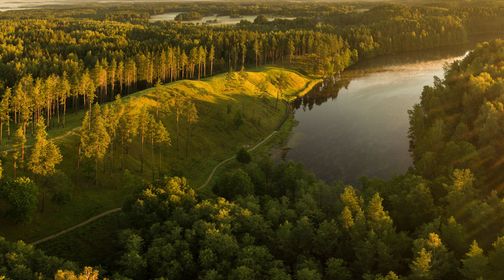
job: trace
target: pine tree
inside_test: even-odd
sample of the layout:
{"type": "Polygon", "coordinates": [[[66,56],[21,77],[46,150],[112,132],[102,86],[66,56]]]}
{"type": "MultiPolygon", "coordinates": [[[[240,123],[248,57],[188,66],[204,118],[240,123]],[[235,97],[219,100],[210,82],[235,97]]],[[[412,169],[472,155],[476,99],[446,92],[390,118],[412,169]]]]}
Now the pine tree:
{"type": "Polygon", "coordinates": [[[388,214],[384,209],[382,203],[383,200],[378,193],[375,193],[370,201],[366,210],[368,226],[377,233],[381,233],[392,229],[392,220],[388,214]]]}
{"type": "Polygon", "coordinates": [[[342,211],[340,218],[342,226],[347,230],[351,229],[353,227],[354,223],[352,213],[348,206],[345,206],[342,211]]]}
{"type": "Polygon", "coordinates": [[[255,60],[255,64],[257,68],[259,64],[259,59],[261,55],[261,47],[259,39],[256,39],[254,42],[254,46],[255,60]]]}
{"type": "Polygon", "coordinates": [[[60,151],[58,147],[51,141],[47,140],[46,126],[45,126],[43,118],[40,118],[37,124],[36,134],[35,138],[35,142],[32,149],[30,159],[28,163],[28,169],[35,174],[45,176],[55,173],[55,168],[62,160],[62,156],[60,151]]]}
{"type": "Polygon", "coordinates": [[[484,277],[488,271],[488,258],[484,254],[483,250],[479,247],[478,243],[474,240],[470,247],[469,252],[466,253],[466,257],[462,261],[462,267],[460,271],[463,276],[467,279],[484,279],[487,277],[484,277]]]}
{"type": "Polygon", "coordinates": [[[161,174],[162,156],[162,151],[161,146],[164,142],[170,145],[170,137],[168,132],[164,126],[161,121],[156,121],[151,115],[149,119],[149,124],[148,135],[150,139],[151,145],[152,160],[154,161],[154,145],[157,144],[160,146],[158,147],[159,153],[159,163],[158,170],[161,174]]]}
{"type": "Polygon", "coordinates": [[[208,56],[210,64],[210,74],[212,77],[213,73],[214,64],[215,56],[215,49],[213,45],[212,45],[210,49],[209,56],[208,56]]]}
{"type": "Polygon", "coordinates": [[[417,276],[412,278],[416,279],[452,279],[458,275],[457,270],[457,261],[452,252],[448,251],[438,234],[430,232],[427,238],[420,238],[414,241],[414,248],[416,255],[415,259],[411,266],[413,274],[417,276]],[[429,269],[427,272],[424,268],[428,259],[429,269]],[[414,273],[416,269],[418,273],[414,273]]]}
{"type": "Polygon", "coordinates": [[[168,110],[174,111],[175,115],[176,127],[176,147],[178,152],[180,148],[180,122],[184,115],[187,103],[187,98],[178,92],[174,92],[174,93],[166,97],[168,98],[168,99],[166,103],[168,106],[166,110],[164,111],[170,111],[168,110]]]}
{"type": "Polygon", "coordinates": [[[62,126],[65,127],[66,121],[66,117],[67,101],[71,94],[71,89],[72,91],[71,85],[66,76],[66,73],[64,73],[62,78],[61,78],[59,87],[57,111],[58,117],[58,123],[60,123],[60,106],[63,107],[63,111],[62,126]]]}
{"type": "Polygon", "coordinates": [[[25,148],[26,140],[25,133],[22,126],[19,126],[19,127],[16,132],[15,139],[15,146],[18,150],[21,157],[21,162],[24,162],[25,152],[25,148]]]}
{"type": "Polygon", "coordinates": [[[160,80],[158,79],[155,86],[154,91],[155,98],[158,103],[156,107],[156,118],[159,118],[159,113],[160,109],[162,106],[162,98],[164,91],[163,85],[162,85],[160,80]]]}
{"type": "Polygon", "coordinates": [[[193,126],[198,120],[199,119],[198,112],[197,108],[194,102],[190,101],[186,103],[185,114],[185,118],[187,127],[186,148],[186,157],[188,156],[189,150],[189,145],[192,135],[192,130],[193,126]]]}
{"type": "Polygon", "coordinates": [[[109,67],[108,74],[108,82],[110,85],[112,98],[114,96],[115,92],[115,87],[117,75],[117,63],[115,59],[112,59],[112,60],[109,67]]]}
{"type": "Polygon", "coordinates": [[[0,145],[3,145],[3,130],[4,124],[7,124],[8,128],[9,131],[10,129],[10,109],[11,89],[7,88],[4,93],[0,102],[0,145]]]}
{"type": "Polygon", "coordinates": [[[103,119],[106,120],[105,124],[107,132],[111,139],[110,142],[111,167],[112,171],[114,168],[114,160],[115,146],[114,146],[120,119],[124,113],[124,109],[122,104],[119,99],[116,99],[115,105],[105,105],[102,111],[103,119]]]}
{"type": "Polygon", "coordinates": [[[127,106],[124,110],[124,114],[122,114],[119,123],[118,129],[120,140],[122,150],[121,155],[122,155],[121,162],[121,169],[124,169],[125,165],[124,159],[125,155],[129,152],[128,148],[129,146],[128,144],[132,142],[138,134],[138,129],[139,123],[138,118],[138,114],[131,112],[127,106]]]}
{"type": "Polygon", "coordinates": [[[92,106],[94,102],[95,96],[96,87],[94,82],[89,73],[87,69],[82,76],[80,80],[79,89],[80,94],[83,95],[84,99],[84,103],[88,105],[89,111],[91,113],[92,106]]]}
{"type": "Polygon", "coordinates": [[[144,144],[146,136],[148,132],[149,126],[149,121],[151,116],[148,112],[145,107],[143,107],[140,112],[138,120],[139,122],[139,127],[138,125],[140,139],[141,141],[141,168],[140,172],[143,173],[144,161],[144,144]]]}
{"type": "Polygon", "coordinates": [[[493,249],[489,252],[488,256],[489,270],[488,270],[491,275],[490,279],[504,279],[504,266],[502,265],[504,262],[504,236],[500,236],[492,245],[493,249]]]}
{"type": "Polygon", "coordinates": [[[424,248],[422,248],[415,258],[410,266],[411,272],[411,279],[420,280],[434,279],[433,278],[431,273],[432,253],[428,251],[424,248]]]}
{"type": "Polygon", "coordinates": [[[104,157],[107,151],[108,147],[110,143],[110,137],[108,133],[105,125],[105,121],[102,116],[100,106],[97,104],[95,104],[91,112],[87,112],[85,118],[85,122],[89,122],[88,129],[83,126],[81,129],[81,147],[84,157],[89,158],[93,158],[95,162],[95,184],[98,180],[98,164],[104,157]]]}
{"type": "Polygon", "coordinates": [[[362,198],[357,195],[353,187],[346,187],[343,192],[340,196],[340,198],[345,207],[346,206],[347,206],[349,210],[350,210],[355,221],[365,221],[364,212],[362,209],[362,205],[363,203],[362,198]]]}

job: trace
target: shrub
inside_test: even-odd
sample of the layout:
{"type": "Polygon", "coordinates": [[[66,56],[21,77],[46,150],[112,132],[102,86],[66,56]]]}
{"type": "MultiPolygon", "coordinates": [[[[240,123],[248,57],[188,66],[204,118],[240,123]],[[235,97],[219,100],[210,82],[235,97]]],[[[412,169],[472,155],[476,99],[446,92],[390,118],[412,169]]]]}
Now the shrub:
{"type": "Polygon", "coordinates": [[[241,124],[242,126],[244,122],[243,119],[243,117],[241,111],[237,111],[235,114],[234,119],[233,117],[233,122],[236,128],[240,128],[241,124]]]}
{"type": "Polygon", "coordinates": [[[6,214],[16,222],[29,222],[31,219],[37,207],[38,199],[38,188],[32,180],[26,177],[19,177],[15,179],[10,179],[2,183],[0,193],[2,197],[4,197],[9,206],[6,214]]]}
{"type": "Polygon", "coordinates": [[[63,172],[57,170],[53,175],[48,177],[46,185],[52,189],[52,193],[51,200],[55,203],[61,205],[68,203],[72,197],[72,193],[74,185],[68,176],[63,172]]]}
{"type": "Polygon", "coordinates": [[[254,186],[251,179],[248,174],[241,169],[236,169],[238,170],[231,171],[221,176],[217,181],[213,189],[216,194],[223,197],[227,199],[232,199],[239,195],[245,196],[247,195],[254,194],[254,186]]]}
{"type": "Polygon", "coordinates": [[[250,163],[252,160],[252,158],[250,154],[245,148],[241,148],[238,152],[236,156],[237,161],[241,163],[246,164],[250,163]]]}

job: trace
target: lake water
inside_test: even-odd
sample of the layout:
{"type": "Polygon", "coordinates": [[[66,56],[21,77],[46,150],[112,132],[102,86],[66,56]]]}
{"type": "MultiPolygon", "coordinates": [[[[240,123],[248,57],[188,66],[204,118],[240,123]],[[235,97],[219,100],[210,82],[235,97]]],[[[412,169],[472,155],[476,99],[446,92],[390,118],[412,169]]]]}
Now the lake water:
{"type": "MultiPolygon", "coordinates": [[[[214,16],[206,16],[199,20],[188,21],[184,21],[184,23],[188,23],[199,24],[206,23],[210,25],[231,25],[238,24],[241,20],[246,20],[252,23],[258,15],[245,15],[240,17],[236,17],[224,16],[212,15],[214,16]]],[[[160,21],[174,21],[176,16],[181,12],[170,12],[172,13],[167,13],[151,16],[150,20],[151,22],[160,21]]],[[[269,20],[278,19],[286,19],[291,20],[295,18],[279,17],[268,17],[269,20]]]]}
{"type": "Polygon", "coordinates": [[[300,162],[321,178],[329,182],[342,180],[346,183],[357,184],[361,176],[387,178],[403,173],[411,166],[412,162],[409,152],[408,130],[409,126],[408,111],[414,104],[418,103],[423,87],[433,83],[433,76],[443,77],[443,65],[463,57],[466,49],[459,49],[432,53],[411,54],[407,55],[376,59],[348,71],[338,80],[326,82],[326,86],[321,92],[318,88],[295,102],[295,118],[299,124],[294,128],[289,141],[286,159],[300,162]]]}

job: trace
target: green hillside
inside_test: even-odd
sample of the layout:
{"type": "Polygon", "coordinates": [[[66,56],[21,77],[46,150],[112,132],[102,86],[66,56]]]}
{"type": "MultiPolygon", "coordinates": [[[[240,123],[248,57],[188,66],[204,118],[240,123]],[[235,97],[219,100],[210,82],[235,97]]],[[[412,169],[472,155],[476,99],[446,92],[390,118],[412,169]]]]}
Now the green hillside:
{"type": "MultiPolygon", "coordinates": [[[[21,239],[27,241],[33,241],[66,228],[104,211],[121,206],[127,196],[131,195],[133,186],[139,182],[172,175],[185,176],[193,186],[199,186],[204,182],[215,165],[220,161],[231,156],[242,146],[250,147],[275,130],[286,117],[286,105],[282,101],[277,102],[277,94],[280,99],[291,99],[310,90],[318,81],[289,70],[267,67],[248,72],[237,72],[218,75],[201,81],[183,80],[162,86],[161,95],[153,88],[138,92],[111,103],[112,106],[124,106],[126,114],[135,115],[144,108],[153,115],[157,115],[170,134],[171,145],[164,145],[161,151],[162,164],[159,169],[159,155],[157,147],[153,152],[148,140],[144,145],[144,171],[140,172],[141,146],[139,136],[130,143],[124,159],[124,167],[121,169],[120,156],[116,148],[113,163],[111,151],[106,156],[104,162],[99,166],[98,183],[94,183],[94,160],[81,160],[79,168],[77,168],[80,141],[79,128],[84,112],[69,114],[66,128],[50,130],[49,134],[63,151],[63,162],[59,165],[60,172],[45,182],[40,200],[45,200],[43,211],[39,209],[31,223],[15,225],[6,220],[1,223],[8,225],[1,228],[0,234],[12,240],[21,239]],[[162,104],[168,102],[175,92],[195,103],[198,111],[198,121],[193,127],[190,139],[183,121],[180,122],[179,150],[177,148],[175,112],[163,110],[162,104]],[[54,202],[50,199],[53,194],[61,191],[70,193],[72,198],[68,203],[61,205],[54,202]],[[58,185],[72,185],[61,190],[58,185]]],[[[4,152],[4,171],[8,174],[13,172],[10,156],[4,152]]],[[[18,169],[18,175],[29,174],[28,171],[18,169]]],[[[7,143],[2,150],[9,151],[13,148],[7,143]]],[[[29,138],[27,145],[31,143],[29,138]]]]}

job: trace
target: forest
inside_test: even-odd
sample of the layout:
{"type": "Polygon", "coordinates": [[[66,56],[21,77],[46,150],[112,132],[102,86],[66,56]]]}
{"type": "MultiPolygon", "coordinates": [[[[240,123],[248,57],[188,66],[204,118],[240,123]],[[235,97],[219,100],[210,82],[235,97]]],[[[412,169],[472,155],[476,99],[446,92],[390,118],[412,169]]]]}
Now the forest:
{"type": "Polygon", "coordinates": [[[293,124],[291,111],[322,78],[337,77],[347,69],[373,57],[466,44],[481,37],[504,35],[504,5],[498,1],[421,1],[410,4],[370,3],[199,3],[95,4],[0,12],[0,279],[369,279],[504,279],[504,212],[502,162],[504,129],[504,40],[481,43],[463,59],[446,67],[444,77],[434,77],[434,85],[423,88],[420,103],[411,108],[409,138],[413,165],[407,173],[389,180],[363,178],[361,186],[349,186],[343,182],[329,183],[318,179],[297,162],[273,162],[268,156],[269,145],[252,152],[254,144],[275,134],[286,134],[293,124]],[[86,264],[71,247],[56,248],[57,258],[30,243],[114,207],[121,207],[120,225],[108,224],[104,244],[87,245],[96,256],[110,255],[86,264]],[[243,20],[234,26],[185,23],[214,14],[231,16],[258,15],[253,22],[243,20]],[[214,165],[230,156],[232,162],[226,170],[217,172],[215,180],[205,181],[214,165]],[[174,21],[149,21],[150,16],[180,11],[174,21]],[[269,21],[265,15],[295,17],[269,21]]]}

